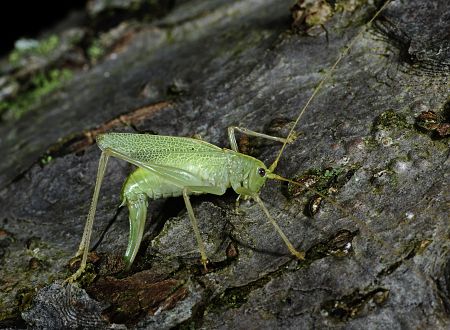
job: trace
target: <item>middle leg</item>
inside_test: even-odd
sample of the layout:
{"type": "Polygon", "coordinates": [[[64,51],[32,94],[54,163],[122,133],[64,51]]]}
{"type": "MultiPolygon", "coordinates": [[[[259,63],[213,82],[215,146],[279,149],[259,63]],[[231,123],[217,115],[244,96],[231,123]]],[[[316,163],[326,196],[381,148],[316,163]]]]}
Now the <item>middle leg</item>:
{"type": "Polygon", "coordinates": [[[232,150],[236,152],[239,152],[237,142],[236,143],[235,130],[236,130],[247,135],[266,139],[283,143],[287,142],[288,143],[292,142],[295,138],[292,138],[288,140],[285,139],[287,138],[277,137],[273,136],[262,133],[256,132],[248,129],[235,126],[232,126],[228,127],[228,134],[230,145],[232,150]]]}

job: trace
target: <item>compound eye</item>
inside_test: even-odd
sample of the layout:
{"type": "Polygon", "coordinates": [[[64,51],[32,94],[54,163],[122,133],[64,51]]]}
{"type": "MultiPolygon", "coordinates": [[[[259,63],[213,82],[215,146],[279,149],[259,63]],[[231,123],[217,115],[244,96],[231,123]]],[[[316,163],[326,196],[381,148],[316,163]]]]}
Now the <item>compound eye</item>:
{"type": "Polygon", "coordinates": [[[258,168],[258,174],[262,177],[264,177],[266,175],[266,171],[262,168],[258,168]]]}

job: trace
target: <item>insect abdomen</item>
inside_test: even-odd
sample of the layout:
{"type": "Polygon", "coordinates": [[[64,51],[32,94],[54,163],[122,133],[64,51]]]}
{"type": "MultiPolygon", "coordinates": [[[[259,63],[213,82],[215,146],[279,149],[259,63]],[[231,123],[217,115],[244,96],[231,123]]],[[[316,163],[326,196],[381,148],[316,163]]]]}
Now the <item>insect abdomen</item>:
{"type": "Polygon", "coordinates": [[[130,199],[130,197],[140,194],[145,194],[151,199],[156,199],[170,197],[182,196],[182,188],[168,182],[161,177],[153,174],[147,170],[142,168],[138,168],[129,175],[126,180],[122,189],[122,199],[130,199]]]}

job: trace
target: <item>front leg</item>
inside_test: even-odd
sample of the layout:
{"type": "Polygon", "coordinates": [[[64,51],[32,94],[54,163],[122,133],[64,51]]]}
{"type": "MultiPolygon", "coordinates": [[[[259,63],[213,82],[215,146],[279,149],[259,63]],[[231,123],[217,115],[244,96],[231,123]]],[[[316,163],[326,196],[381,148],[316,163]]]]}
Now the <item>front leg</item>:
{"type": "Polygon", "coordinates": [[[245,201],[251,198],[251,197],[244,194],[239,194],[235,202],[235,213],[238,215],[242,215],[246,213],[242,211],[240,209],[240,204],[241,200],[245,201]]]}

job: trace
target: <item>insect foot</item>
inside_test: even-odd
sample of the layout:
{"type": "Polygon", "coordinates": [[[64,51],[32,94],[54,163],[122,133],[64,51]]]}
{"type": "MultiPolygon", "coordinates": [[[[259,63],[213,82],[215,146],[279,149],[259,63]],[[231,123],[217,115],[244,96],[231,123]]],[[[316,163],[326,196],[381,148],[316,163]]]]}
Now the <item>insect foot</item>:
{"type": "Polygon", "coordinates": [[[87,279],[93,276],[95,277],[95,271],[93,271],[93,266],[97,265],[102,258],[102,257],[94,251],[88,253],[86,261],[83,266],[82,255],[78,254],[71,258],[67,265],[70,270],[73,271],[76,269],[76,272],[67,278],[64,282],[67,283],[73,283],[79,281],[82,277],[85,283],[87,279]]]}
{"type": "Polygon", "coordinates": [[[289,249],[292,254],[298,259],[301,260],[305,260],[305,252],[303,251],[298,251],[294,249],[289,249]]]}
{"type": "Polygon", "coordinates": [[[80,267],[76,272],[64,280],[64,283],[67,284],[71,284],[77,281],[77,279],[81,276],[85,269],[85,267],[80,267]]]}
{"type": "MultiPolygon", "coordinates": [[[[78,270],[66,279],[65,278],[64,283],[72,283],[76,282],[78,278],[82,275],[85,270],[86,266],[84,265],[82,265],[77,269],[78,270]]],[[[71,269],[75,268],[76,265],[81,262],[82,256],[77,253],[78,254],[71,258],[68,264],[69,269],[71,269]]]]}
{"type": "Polygon", "coordinates": [[[296,257],[300,260],[304,260],[305,258],[305,252],[301,251],[297,251],[284,233],[281,229],[277,223],[272,217],[258,195],[254,195],[253,198],[260,206],[263,211],[266,215],[269,220],[269,221],[274,227],[285,244],[290,252],[296,257]]]}
{"type": "Polygon", "coordinates": [[[288,144],[292,143],[298,138],[299,134],[295,132],[291,132],[293,133],[290,133],[288,137],[286,139],[286,143],[288,144]]]}
{"type": "Polygon", "coordinates": [[[208,271],[207,266],[208,263],[209,265],[209,261],[208,258],[204,258],[202,255],[201,260],[201,264],[202,264],[205,271],[208,271]]]}

